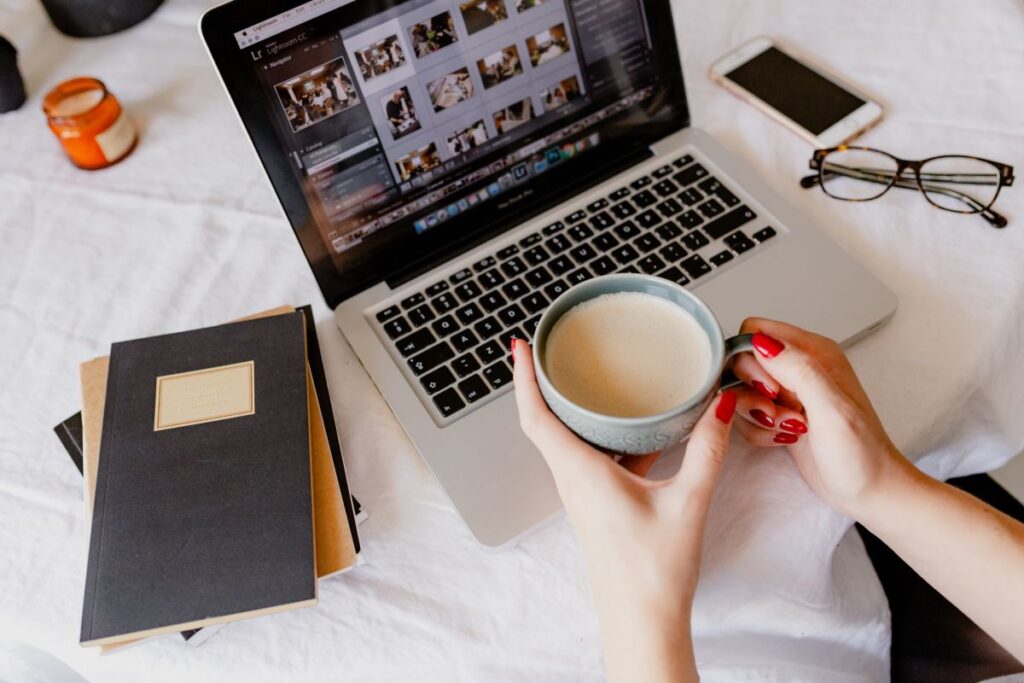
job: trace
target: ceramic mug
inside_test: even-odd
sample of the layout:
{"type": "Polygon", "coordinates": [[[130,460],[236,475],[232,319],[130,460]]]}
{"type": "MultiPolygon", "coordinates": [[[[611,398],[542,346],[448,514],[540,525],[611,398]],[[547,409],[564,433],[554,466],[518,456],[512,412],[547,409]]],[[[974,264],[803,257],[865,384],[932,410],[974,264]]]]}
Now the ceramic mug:
{"type": "Polygon", "coordinates": [[[598,447],[624,454],[643,454],[661,451],[681,441],[690,435],[696,423],[720,387],[727,362],[736,354],[752,350],[751,335],[739,335],[725,339],[717,320],[707,305],[693,294],[675,283],[653,276],[637,274],[611,274],[591,279],[569,289],[551,303],[539,322],[533,342],[533,361],[540,390],[548,405],[557,417],[580,437],[598,447]],[[685,402],[664,413],[638,417],[620,417],[601,414],[580,406],[569,400],[555,388],[545,369],[545,353],[548,336],[560,317],[577,305],[602,295],[622,292],[638,292],[653,295],[673,303],[697,322],[706,334],[710,344],[711,354],[708,375],[700,389],[685,402]]]}

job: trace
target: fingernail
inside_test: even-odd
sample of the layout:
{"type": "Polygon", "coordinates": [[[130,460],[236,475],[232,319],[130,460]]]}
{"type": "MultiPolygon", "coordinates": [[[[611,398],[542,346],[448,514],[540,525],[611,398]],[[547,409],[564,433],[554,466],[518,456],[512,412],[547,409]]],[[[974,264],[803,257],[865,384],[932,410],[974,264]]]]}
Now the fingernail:
{"type": "Polygon", "coordinates": [[[806,424],[799,420],[793,419],[788,419],[781,422],[779,426],[782,430],[796,434],[805,434],[808,430],[806,424]]]}
{"type": "Polygon", "coordinates": [[[784,345],[779,341],[761,332],[757,332],[752,337],[751,342],[755,349],[765,358],[774,358],[784,349],[784,345]]]}
{"type": "Polygon", "coordinates": [[[510,339],[510,345],[509,349],[511,361],[514,366],[516,353],[515,352],[517,338],[513,336],[510,339]]]}
{"type": "Polygon", "coordinates": [[[750,412],[750,416],[761,425],[769,428],[774,427],[774,419],[764,411],[759,409],[752,409],[750,412]]]}
{"type": "Polygon", "coordinates": [[[795,434],[783,433],[777,433],[774,438],[774,442],[780,444],[792,444],[797,442],[799,437],[795,434]]]}
{"type": "Polygon", "coordinates": [[[752,381],[753,386],[761,393],[767,397],[774,400],[778,396],[778,392],[774,390],[770,387],[760,381],[752,381]]]}
{"type": "Polygon", "coordinates": [[[732,391],[727,391],[722,393],[715,411],[716,418],[723,423],[729,423],[735,411],[737,400],[737,394],[732,391]]]}

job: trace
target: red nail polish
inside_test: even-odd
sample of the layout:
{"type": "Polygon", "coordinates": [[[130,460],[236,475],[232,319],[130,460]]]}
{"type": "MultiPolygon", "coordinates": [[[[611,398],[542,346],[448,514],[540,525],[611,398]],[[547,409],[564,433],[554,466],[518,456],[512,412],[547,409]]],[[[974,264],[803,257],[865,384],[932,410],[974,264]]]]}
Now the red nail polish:
{"type": "Polygon", "coordinates": [[[735,411],[737,400],[737,394],[732,391],[726,391],[721,394],[715,410],[715,415],[718,420],[724,423],[729,423],[735,411]]]}
{"type": "Polygon", "coordinates": [[[796,434],[805,434],[808,430],[806,424],[799,420],[793,419],[788,419],[783,421],[779,425],[780,429],[796,434]]]}
{"type": "Polygon", "coordinates": [[[511,361],[514,366],[515,360],[515,349],[517,338],[511,336],[509,344],[510,344],[509,349],[511,361]]]}
{"type": "Polygon", "coordinates": [[[795,434],[783,433],[777,433],[774,438],[774,442],[780,444],[792,444],[797,442],[799,437],[795,434]]]}
{"type": "Polygon", "coordinates": [[[779,354],[784,348],[783,344],[777,340],[761,332],[758,332],[753,335],[751,342],[755,349],[765,358],[773,358],[779,354]]]}
{"type": "Polygon", "coordinates": [[[778,392],[774,390],[761,381],[753,380],[752,384],[758,391],[767,397],[774,400],[778,396],[778,392]]]}
{"type": "Polygon", "coordinates": [[[750,412],[750,416],[757,422],[762,425],[769,428],[774,427],[774,419],[764,411],[759,409],[752,409],[750,412]]]}

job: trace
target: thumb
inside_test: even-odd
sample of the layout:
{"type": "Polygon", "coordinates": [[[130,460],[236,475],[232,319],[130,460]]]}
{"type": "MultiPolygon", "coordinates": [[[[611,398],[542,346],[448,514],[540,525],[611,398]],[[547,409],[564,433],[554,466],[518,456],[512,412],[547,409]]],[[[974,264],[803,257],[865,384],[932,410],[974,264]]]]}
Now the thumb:
{"type": "Polygon", "coordinates": [[[783,386],[796,394],[805,406],[827,403],[835,391],[831,380],[823,370],[815,354],[820,352],[820,346],[810,334],[787,325],[770,321],[757,321],[761,323],[753,334],[752,341],[755,350],[753,356],[760,365],[783,386]]]}
{"type": "Polygon", "coordinates": [[[690,493],[699,491],[706,493],[709,498],[715,487],[728,449],[730,431],[737,401],[736,391],[727,390],[712,401],[699,420],[690,437],[680,470],[670,485],[690,493]]]}

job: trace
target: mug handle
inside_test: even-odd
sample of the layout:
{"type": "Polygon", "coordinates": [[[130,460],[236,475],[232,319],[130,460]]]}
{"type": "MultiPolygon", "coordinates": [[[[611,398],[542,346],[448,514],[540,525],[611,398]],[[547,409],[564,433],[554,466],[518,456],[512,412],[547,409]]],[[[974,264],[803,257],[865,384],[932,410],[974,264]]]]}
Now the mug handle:
{"type": "MultiPolygon", "coordinates": [[[[752,352],[754,349],[752,342],[753,334],[743,334],[741,335],[736,335],[725,340],[724,346],[725,350],[725,360],[728,361],[736,355],[745,352],[752,352]]],[[[720,384],[720,389],[727,389],[738,385],[743,382],[735,376],[731,369],[728,369],[723,372],[720,384]]]]}

